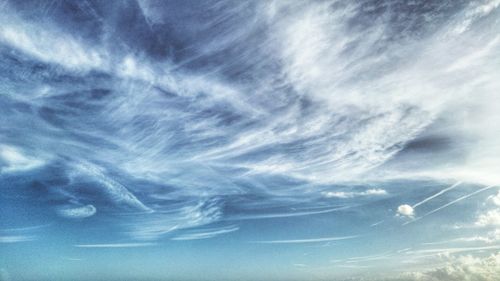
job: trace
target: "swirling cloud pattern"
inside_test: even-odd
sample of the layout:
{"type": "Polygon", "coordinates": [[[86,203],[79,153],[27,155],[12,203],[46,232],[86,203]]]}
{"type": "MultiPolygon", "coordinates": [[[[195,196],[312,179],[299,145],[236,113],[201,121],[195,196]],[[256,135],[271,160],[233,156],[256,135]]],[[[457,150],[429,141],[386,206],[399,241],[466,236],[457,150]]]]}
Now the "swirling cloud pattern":
{"type": "Polygon", "coordinates": [[[52,273],[41,270],[56,256],[66,263],[79,262],[95,267],[95,271],[82,273],[69,263],[60,280],[77,275],[86,280],[106,277],[110,280],[164,279],[238,279],[362,278],[366,275],[400,276],[396,269],[402,265],[418,276],[459,276],[459,268],[473,267],[474,278],[482,278],[477,268],[488,264],[485,280],[492,280],[491,261],[497,258],[499,160],[500,42],[500,1],[394,1],[390,0],[334,1],[89,1],[6,1],[0,1],[0,238],[2,277],[49,280],[52,273]],[[123,250],[130,254],[123,263],[139,269],[134,273],[105,273],[106,266],[113,271],[123,250]],[[445,269],[429,269],[437,255],[445,269]],[[213,270],[229,258],[223,273],[213,270]],[[37,265],[28,272],[21,270],[27,263],[37,265]],[[157,260],[170,260],[160,271],[157,260]],[[244,251],[250,256],[232,258],[244,251]],[[20,254],[30,257],[21,262],[20,254]],[[443,248],[431,248],[441,242],[443,248]]]}

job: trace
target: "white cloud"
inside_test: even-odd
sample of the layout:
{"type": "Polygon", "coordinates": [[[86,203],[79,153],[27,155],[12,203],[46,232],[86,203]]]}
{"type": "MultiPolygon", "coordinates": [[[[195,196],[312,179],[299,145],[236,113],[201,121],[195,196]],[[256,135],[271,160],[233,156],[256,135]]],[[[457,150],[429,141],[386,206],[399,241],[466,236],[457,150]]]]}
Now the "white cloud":
{"type": "Polygon", "coordinates": [[[476,225],[481,226],[500,226],[500,210],[498,209],[494,209],[482,214],[477,218],[476,225]]]}
{"type": "Polygon", "coordinates": [[[354,206],[345,205],[347,206],[342,206],[333,208],[321,209],[314,209],[316,210],[307,209],[304,211],[285,212],[281,213],[276,213],[254,214],[247,214],[231,216],[225,219],[232,220],[237,220],[237,221],[241,220],[264,219],[280,218],[291,217],[308,216],[313,215],[330,213],[344,210],[352,208],[354,206]]]}
{"type": "Polygon", "coordinates": [[[144,240],[150,240],[159,238],[161,236],[174,231],[182,229],[198,227],[212,223],[219,220],[222,215],[222,209],[221,201],[215,198],[194,202],[188,203],[178,209],[173,208],[166,212],[147,213],[142,216],[135,222],[131,226],[132,228],[129,234],[135,239],[144,240]]]}
{"type": "Polygon", "coordinates": [[[412,207],[415,208],[437,197],[455,188],[461,184],[463,182],[459,181],[451,186],[442,190],[435,194],[413,205],[412,207]]]}
{"type": "Polygon", "coordinates": [[[79,70],[88,70],[101,67],[104,63],[104,55],[84,45],[74,38],[63,33],[55,31],[36,25],[27,24],[16,18],[11,17],[1,22],[0,33],[0,42],[4,43],[44,62],[55,63],[67,68],[79,70]]]}
{"type": "Polygon", "coordinates": [[[1,231],[7,232],[18,231],[28,231],[37,230],[43,228],[48,227],[52,225],[52,223],[48,223],[50,224],[44,224],[31,226],[21,227],[10,228],[2,229],[1,231]]]}
{"type": "Polygon", "coordinates": [[[431,253],[442,254],[446,255],[455,253],[474,252],[483,252],[489,250],[496,250],[500,249],[500,245],[485,245],[483,246],[461,247],[436,248],[428,249],[416,250],[412,252],[417,253],[431,253]]]}
{"type": "Polygon", "coordinates": [[[44,163],[44,161],[28,155],[22,151],[18,148],[12,146],[0,144],[0,172],[12,172],[29,170],[38,167],[44,163]]]}
{"type": "Polygon", "coordinates": [[[436,245],[454,243],[461,243],[480,242],[490,244],[500,241],[500,229],[495,229],[497,230],[490,231],[484,235],[478,235],[467,237],[461,237],[449,240],[443,241],[431,242],[421,244],[423,245],[436,245]]]}
{"type": "Polygon", "coordinates": [[[470,197],[489,189],[497,187],[494,185],[490,185],[492,186],[487,186],[468,194],[458,198],[439,207],[411,221],[406,222],[404,225],[415,222],[419,220],[437,212],[441,210],[457,203],[463,200],[470,198],[470,197]]]}
{"type": "Polygon", "coordinates": [[[156,243],[112,243],[110,244],[82,244],[74,245],[74,247],[81,248],[128,248],[143,247],[156,245],[156,243]]]}
{"type": "Polygon", "coordinates": [[[9,236],[0,236],[0,243],[12,243],[23,242],[32,241],[36,239],[34,236],[18,235],[11,235],[9,236]]]}
{"type": "Polygon", "coordinates": [[[323,196],[327,198],[350,198],[362,196],[374,196],[387,195],[387,192],[383,189],[368,189],[368,190],[360,192],[334,192],[332,191],[323,193],[323,196]]]}
{"type": "Polygon", "coordinates": [[[153,212],[153,210],[145,205],[131,192],[123,185],[115,180],[111,177],[107,175],[104,170],[100,167],[88,162],[80,162],[75,167],[78,173],[88,176],[91,176],[93,179],[98,181],[105,189],[105,190],[113,201],[127,205],[135,208],[141,211],[148,212],[153,212]]]}
{"type": "Polygon", "coordinates": [[[410,205],[404,204],[402,205],[400,205],[397,210],[397,214],[400,215],[408,217],[413,217],[414,215],[414,209],[410,205]]]}
{"type": "Polygon", "coordinates": [[[388,276],[384,278],[380,277],[374,277],[347,279],[353,281],[411,281],[497,281],[500,274],[500,252],[486,257],[481,257],[470,255],[440,255],[438,259],[433,262],[439,262],[440,266],[432,266],[431,268],[418,271],[406,272],[392,276],[388,276]]]}
{"type": "Polygon", "coordinates": [[[492,202],[497,206],[500,206],[500,191],[494,196],[490,196],[488,199],[492,202]]]}
{"type": "Polygon", "coordinates": [[[201,229],[194,232],[186,233],[182,234],[171,239],[172,240],[192,240],[205,239],[212,238],[216,236],[233,232],[239,230],[239,226],[229,226],[231,227],[226,227],[218,229],[201,229]]]}
{"type": "Polygon", "coordinates": [[[413,273],[407,274],[408,280],[423,281],[496,281],[500,275],[500,254],[494,254],[486,258],[481,258],[468,255],[455,257],[451,256],[450,259],[445,266],[434,269],[426,272],[418,273],[413,273]]]}
{"type": "Polygon", "coordinates": [[[96,213],[96,208],[92,205],[88,205],[77,207],[66,207],[59,210],[58,209],[58,214],[64,217],[69,218],[86,218],[92,216],[96,213]]]}
{"type": "Polygon", "coordinates": [[[312,243],[321,242],[334,241],[352,239],[359,237],[359,235],[352,235],[354,236],[333,237],[318,238],[304,239],[281,240],[275,240],[259,241],[255,241],[255,243],[268,244],[291,244],[312,243]]]}

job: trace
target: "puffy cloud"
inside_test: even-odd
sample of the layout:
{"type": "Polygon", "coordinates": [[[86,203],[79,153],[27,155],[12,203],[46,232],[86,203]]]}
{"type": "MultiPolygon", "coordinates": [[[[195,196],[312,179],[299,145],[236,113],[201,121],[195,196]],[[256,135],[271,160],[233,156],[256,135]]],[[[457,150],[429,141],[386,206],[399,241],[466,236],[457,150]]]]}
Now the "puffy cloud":
{"type": "Polygon", "coordinates": [[[496,194],[498,195],[492,196],[491,195],[488,199],[496,205],[496,206],[500,206],[500,191],[496,194]]]}
{"type": "Polygon", "coordinates": [[[479,215],[478,219],[477,217],[476,225],[481,226],[500,226],[500,210],[498,209],[493,209],[483,214],[479,215]]]}
{"type": "Polygon", "coordinates": [[[402,216],[413,217],[414,215],[414,208],[409,205],[405,204],[401,205],[400,205],[397,210],[397,214],[402,216]]]}
{"type": "Polygon", "coordinates": [[[489,232],[484,236],[477,236],[477,241],[481,241],[487,243],[495,243],[499,241],[500,241],[500,228],[499,230],[498,228],[494,230],[489,232]]]}
{"type": "Polygon", "coordinates": [[[373,281],[496,281],[500,275],[500,253],[497,253],[490,256],[481,258],[470,255],[454,256],[445,256],[441,257],[447,259],[444,265],[428,270],[412,272],[408,272],[383,278],[371,278],[349,279],[351,281],[355,280],[364,281],[372,280],[373,281]]]}
{"type": "Polygon", "coordinates": [[[481,213],[477,218],[476,223],[475,221],[476,226],[486,227],[487,226],[500,226],[500,208],[497,207],[500,206],[500,191],[495,195],[489,196],[487,202],[489,202],[493,203],[496,207],[493,208],[484,213],[481,213]]]}
{"type": "Polygon", "coordinates": [[[456,257],[452,257],[450,261],[443,267],[438,268],[422,273],[416,273],[408,274],[410,278],[407,280],[424,281],[493,281],[498,280],[498,276],[500,276],[500,254],[494,254],[486,258],[480,258],[469,255],[456,257]]]}
{"type": "Polygon", "coordinates": [[[331,198],[350,198],[362,196],[376,196],[385,195],[388,193],[383,189],[368,189],[368,190],[360,192],[341,192],[343,191],[337,192],[325,192],[323,193],[324,197],[331,198]]]}

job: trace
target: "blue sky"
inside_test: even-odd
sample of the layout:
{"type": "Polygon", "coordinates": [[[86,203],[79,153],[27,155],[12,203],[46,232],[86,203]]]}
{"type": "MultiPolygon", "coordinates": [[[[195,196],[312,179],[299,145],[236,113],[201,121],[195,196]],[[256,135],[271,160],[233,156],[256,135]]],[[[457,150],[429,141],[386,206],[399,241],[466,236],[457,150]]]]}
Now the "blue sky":
{"type": "Polygon", "coordinates": [[[500,272],[500,179],[499,114],[500,1],[167,1],[143,0],[139,1],[0,1],[0,276],[0,280],[433,280],[493,280],[500,272]]]}

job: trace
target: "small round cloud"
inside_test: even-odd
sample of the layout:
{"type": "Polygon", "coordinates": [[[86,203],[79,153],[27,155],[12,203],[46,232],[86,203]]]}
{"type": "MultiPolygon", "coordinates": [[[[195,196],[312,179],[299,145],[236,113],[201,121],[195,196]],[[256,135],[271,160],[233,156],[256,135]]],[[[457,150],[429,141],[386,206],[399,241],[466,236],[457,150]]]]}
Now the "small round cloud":
{"type": "Polygon", "coordinates": [[[414,215],[414,209],[410,205],[404,204],[402,205],[400,205],[397,210],[398,215],[410,217],[413,217],[414,215]]]}

